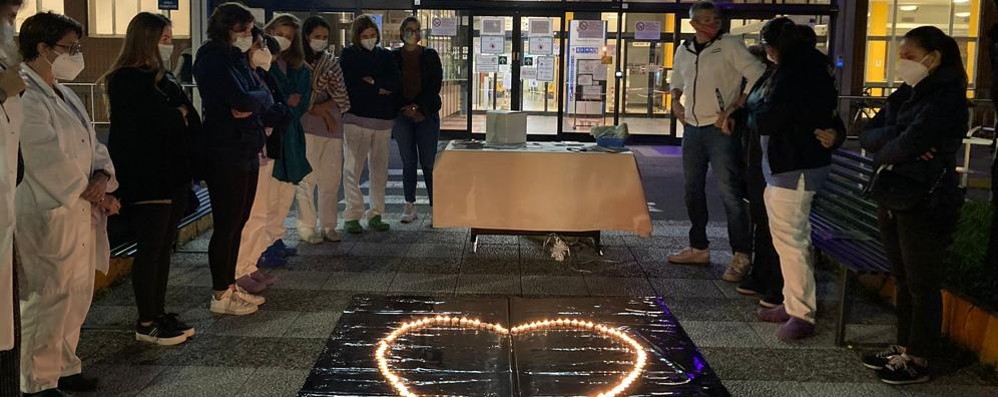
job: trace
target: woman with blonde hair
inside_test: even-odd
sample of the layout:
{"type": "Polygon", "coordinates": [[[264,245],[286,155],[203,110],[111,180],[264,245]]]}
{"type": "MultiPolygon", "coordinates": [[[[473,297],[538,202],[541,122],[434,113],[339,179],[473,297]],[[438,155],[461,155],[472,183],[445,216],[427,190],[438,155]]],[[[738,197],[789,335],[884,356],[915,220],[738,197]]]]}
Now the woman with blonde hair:
{"type": "Polygon", "coordinates": [[[200,130],[200,118],[179,83],[165,65],[173,51],[171,21],[163,15],[143,12],[136,15],[128,26],[124,44],[118,58],[101,81],[106,89],[110,110],[109,150],[112,159],[117,166],[120,185],[118,193],[126,205],[125,211],[137,236],[137,252],[133,263],[132,278],[138,313],[135,336],[138,341],[162,345],[174,345],[182,343],[196,331],[176,318],[177,314],[165,313],[164,304],[170,268],[171,245],[176,240],[178,224],[187,208],[192,181],[191,136],[200,130]]]}

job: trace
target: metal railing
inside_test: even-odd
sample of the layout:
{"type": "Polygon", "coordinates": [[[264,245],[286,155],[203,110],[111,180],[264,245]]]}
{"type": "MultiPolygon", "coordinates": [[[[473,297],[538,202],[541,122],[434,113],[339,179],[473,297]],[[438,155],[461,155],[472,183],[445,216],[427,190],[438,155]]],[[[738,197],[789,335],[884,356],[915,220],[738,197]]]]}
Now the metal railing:
{"type": "MultiPolygon", "coordinates": [[[[105,94],[101,86],[92,82],[68,82],[62,84],[74,91],[84,104],[88,110],[90,117],[95,128],[109,125],[108,111],[105,94]]],[[[194,100],[196,105],[200,102],[197,93],[197,86],[193,84],[182,84],[182,87],[188,96],[194,100]]]]}

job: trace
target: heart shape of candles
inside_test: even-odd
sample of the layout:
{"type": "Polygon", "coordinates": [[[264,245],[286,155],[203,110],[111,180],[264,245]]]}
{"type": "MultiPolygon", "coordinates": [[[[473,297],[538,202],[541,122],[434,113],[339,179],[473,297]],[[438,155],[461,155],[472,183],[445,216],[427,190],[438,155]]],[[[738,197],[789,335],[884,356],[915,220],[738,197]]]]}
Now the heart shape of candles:
{"type": "Polygon", "coordinates": [[[553,320],[536,321],[515,326],[510,330],[500,325],[463,317],[435,316],[404,322],[385,337],[378,341],[375,357],[379,370],[398,395],[406,397],[416,397],[420,396],[408,387],[405,380],[396,374],[389,365],[386,356],[394,343],[402,336],[409,333],[436,326],[446,326],[493,332],[501,336],[513,337],[534,332],[553,330],[569,330],[592,331],[615,340],[629,347],[635,352],[634,365],[628,373],[609,390],[595,394],[598,397],[614,397],[620,395],[635,382],[642,373],[647,363],[646,348],[624,332],[608,326],[583,320],[562,318],[553,320]]]}

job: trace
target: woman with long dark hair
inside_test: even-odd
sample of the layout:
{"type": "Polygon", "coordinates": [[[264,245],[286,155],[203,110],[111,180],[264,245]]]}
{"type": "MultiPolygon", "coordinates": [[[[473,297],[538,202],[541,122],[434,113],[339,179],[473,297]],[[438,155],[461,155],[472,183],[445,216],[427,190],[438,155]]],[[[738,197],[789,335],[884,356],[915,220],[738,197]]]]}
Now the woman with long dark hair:
{"type": "Polygon", "coordinates": [[[106,88],[110,111],[109,152],[118,170],[120,186],[118,191],[137,237],[137,250],[132,270],[132,278],[138,313],[135,336],[138,341],[162,345],[181,344],[196,333],[194,328],[178,320],[176,314],[166,313],[164,307],[172,244],[176,239],[178,225],[187,208],[192,181],[191,160],[191,136],[200,132],[200,118],[179,83],[165,66],[166,57],[172,52],[172,22],[163,15],[144,12],[136,15],[129,24],[122,50],[108,72],[100,81],[106,88]]]}
{"type": "Polygon", "coordinates": [[[298,231],[302,241],[317,243],[324,241],[338,242],[343,239],[337,230],[339,194],[343,168],[343,129],[342,114],[350,109],[350,102],[339,61],[328,48],[331,26],[320,16],[311,16],[303,22],[302,34],[307,43],[304,47],[305,59],[312,69],[312,102],[308,112],[301,120],[305,133],[308,160],[314,170],[298,186],[297,193],[298,215],[298,231]],[[317,201],[314,195],[317,187],[318,193],[317,201]]]}
{"type": "Polygon", "coordinates": [[[940,290],[947,248],[950,244],[964,198],[956,171],[956,155],[968,130],[967,75],[957,42],[936,27],[924,26],[909,31],[898,46],[900,78],[906,83],[888,97],[887,103],[865,128],[860,140],[862,147],[873,153],[878,173],[869,189],[870,194],[879,205],[879,219],[883,242],[890,261],[897,291],[898,336],[896,344],[881,352],[864,357],[864,366],[878,370],[879,378],[889,384],[902,385],[929,381],[929,361],[942,355],[937,349],[941,329],[942,307],[940,290]]]}
{"type": "Polygon", "coordinates": [[[251,34],[254,18],[249,9],[239,3],[226,3],[217,7],[209,19],[207,33],[209,40],[200,47],[194,66],[194,74],[203,103],[205,138],[197,143],[199,168],[203,167],[211,201],[214,228],[209,247],[209,265],[211,269],[213,294],[210,303],[210,310],[217,314],[245,315],[255,313],[259,308],[252,303],[252,297],[235,285],[235,272],[241,232],[248,218],[257,186],[257,175],[259,171],[259,152],[264,147],[265,137],[262,112],[275,103],[270,92],[250,67],[246,54],[254,44],[251,34]]]}
{"type": "Polygon", "coordinates": [[[811,248],[811,228],[809,217],[813,198],[824,182],[830,169],[832,150],[842,142],[844,135],[828,139],[827,134],[835,125],[837,93],[829,59],[802,36],[800,28],[788,18],[780,17],[767,22],[761,32],[767,56],[775,65],[774,73],[754,86],[748,100],[749,126],[758,137],[762,151],[761,164],[766,186],[763,195],[774,247],[778,254],[783,280],[783,304],[770,309],[760,310],[759,316],[762,321],[783,323],[778,332],[779,339],[788,341],[809,337],[814,334],[817,308],[816,286],[811,248]]]}

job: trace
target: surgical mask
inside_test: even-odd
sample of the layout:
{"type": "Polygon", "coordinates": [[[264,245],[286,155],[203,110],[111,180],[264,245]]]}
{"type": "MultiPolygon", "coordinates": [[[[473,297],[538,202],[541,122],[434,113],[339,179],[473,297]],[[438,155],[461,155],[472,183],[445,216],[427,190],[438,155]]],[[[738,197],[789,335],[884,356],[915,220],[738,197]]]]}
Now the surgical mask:
{"type": "Polygon", "coordinates": [[[84,56],[82,52],[78,52],[77,54],[71,56],[67,53],[59,54],[56,59],[50,63],[52,69],[53,77],[58,80],[65,81],[69,81],[73,80],[84,70],[85,66],[84,56]]]}
{"type": "Polygon", "coordinates": [[[716,37],[720,29],[720,23],[709,24],[711,25],[703,24],[692,20],[691,24],[697,32],[709,37],[712,38],[716,37]]]}
{"type": "Polygon", "coordinates": [[[253,44],[253,40],[251,36],[242,36],[233,41],[232,45],[238,48],[242,52],[247,52],[251,48],[253,44]]]}
{"type": "Polygon", "coordinates": [[[274,36],[275,39],[279,45],[280,51],[282,52],[287,50],[291,46],[292,42],[288,39],[282,36],[274,36]]]}
{"type": "Polygon", "coordinates": [[[369,51],[373,51],[377,43],[377,38],[371,38],[369,39],[361,39],[361,46],[369,51]]]}
{"type": "Polygon", "coordinates": [[[328,40],[312,39],[309,43],[311,49],[315,52],[321,52],[325,50],[328,46],[328,40]]]}
{"type": "Polygon", "coordinates": [[[266,48],[264,48],[255,52],[252,57],[252,62],[254,67],[258,67],[268,71],[272,65],[273,57],[272,53],[266,48]]]}
{"type": "Polygon", "coordinates": [[[159,52],[164,64],[169,63],[172,57],[174,50],[174,45],[170,44],[159,44],[158,46],[159,52]]]}
{"type": "Polygon", "coordinates": [[[919,61],[915,61],[906,59],[901,59],[898,64],[898,73],[900,78],[907,84],[913,87],[926,78],[929,74],[929,68],[922,63],[929,56],[927,55],[919,61]]]}
{"type": "Polygon", "coordinates": [[[421,38],[419,33],[415,32],[406,32],[403,39],[405,43],[406,44],[413,45],[417,45],[420,41],[421,38]]]}

